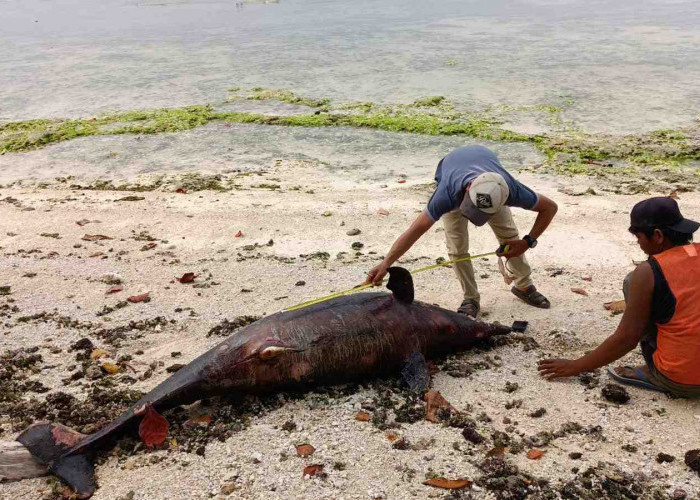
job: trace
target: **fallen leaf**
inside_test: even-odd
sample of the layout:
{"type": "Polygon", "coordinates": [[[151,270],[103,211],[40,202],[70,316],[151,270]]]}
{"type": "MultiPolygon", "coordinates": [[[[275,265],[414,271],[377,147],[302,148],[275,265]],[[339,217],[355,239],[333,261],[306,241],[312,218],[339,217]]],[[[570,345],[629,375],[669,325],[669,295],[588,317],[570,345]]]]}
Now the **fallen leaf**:
{"type": "Polygon", "coordinates": [[[452,412],[454,408],[440,393],[439,391],[431,390],[425,393],[424,399],[427,403],[426,414],[426,419],[431,422],[438,423],[446,419],[452,412]]]}
{"type": "Polygon", "coordinates": [[[190,283],[194,281],[196,276],[194,273],[189,272],[184,274],[179,278],[176,278],[176,280],[183,284],[185,284],[190,283]]]}
{"type": "Polygon", "coordinates": [[[149,403],[145,408],[145,415],[139,426],[139,436],[149,449],[155,446],[159,446],[164,443],[168,435],[169,425],[166,419],[156,412],[149,403]]]}
{"type": "Polygon", "coordinates": [[[116,364],[107,362],[102,362],[101,366],[108,374],[113,375],[118,373],[121,371],[119,367],[116,364]]]}
{"type": "Polygon", "coordinates": [[[133,303],[137,303],[146,301],[150,300],[149,292],[144,294],[133,296],[127,297],[127,301],[133,303]]]}
{"type": "Polygon", "coordinates": [[[397,182],[401,184],[406,183],[406,180],[404,179],[399,179],[397,182]]]}
{"type": "Polygon", "coordinates": [[[243,235],[242,231],[239,230],[235,235],[236,238],[242,237],[243,235]]]}
{"type": "Polygon", "coordinates": [[[192,427],[197,426],[205,428],[209,427],[212,419],[210,415],[201,415],[188,420],[183,424],[187,427],[192,427]]]}
{"type": "Polygon", "coordinates": [[[187,190],[182,188],[177,188],[175,192],[181,194],[187,194],[187,190]]]}
{"type": "Polygon", "coordinates": [[[571,291],[574,293],[579,294],[584,296],[588,296],[588,294],[585,289],[581,288],[571,288],[571,291]]]}
{"type": "Polygon", "coordinates": [[[387,216],[391,213],[387,210],[383,209],[379,209],[377,212],[378,215],[385,216],[387,216]]]}
{"type": "Polygon", "coordinates": [[[323,472],[323,470],[324,466],[319,464],[313,464],[305,467],[303,472],[303,476],[307,476],[307,475],[312,477],[317,475],[323,472]]]}
{"type": "Polygon", "coordinates": [[[395,432],[391,431],[387,431],[385,435],[390,442],[393,442],[400,438],[399,437],[395,432]]]}
{"type": "Polygon", "coordinates": [[[534,460],[538,460],[542,458],[545,454],[546,452],[541,450],[535,449],[531,449],[533,450],[528,451],[527,456],[528,459],[534,460]]]}
{"type": "Polygon", "coordinates": [[[121,285],[117,285],[109,288],[106,292],[106,294],[110,294],[119,292],[123,291],[123,286],[121,285]]]}
{"type": "Polygon", "coordinates": [[[296,447],[297,456],[302,458],[306,458],[312,456],[315,450],[315,449],[312,445],[308,444],[301,444],[296,447]]]}
{"type": "Polygon", "coordinates": [[[673,189],[668,196],[670,198],[677,200],[679,199],[678,192],[678,190],[677,189],[673,189]]]}
{"type": "Polygon", "coordinates": [[[153,242],[149,242],[140,249],[143,251],[144,251],[152,249],[156,247],[157,245],[157,243],[153,242]]]}
{"type": "Polygon", "coordinates": [[[76,221],[76,224],[82,227],[82,226],[86,225],[90,223],[98,223],[101,221],[97,220],[93,220],[83,219],[82,220],[76,221]]]}
{"type": "Polygon", "coordinates": [[[609,302],[603,304],[603,307],[607,310],[618,313],[623,312],[624,312],[625,308],[626,308],[626,304],[625,300],[621,300],[617,301],[609,302]]]}
{"type": "Polygon", "coordinates": [[[96,253],[95,253],[89,256],[89,257],[93,258],[98,257],[104,255],[104,253],[102,252],[98,252],[96,253]]]}
{"type": "Polygon", "coordinates": [[[362,422],[366,422],[370,420],[371,419],[371,415],[367,412],[363,411],[360,411],[356,414],[355,419],[362,422]]]}
{"type": "Polygon", "coordinates": [[[592,277],[582,277],[581,279],[584,281],[591,282],[592,282],[592,277]]]}
{"type": "Polygon", "coordinates": [[[178,446],[178,443],[176,439],[174,438],[173,437],[170,441],[170,446],[172,450],[177,450],[178,446]]]}
{"type": "Polygon", "coordinates": [[[94,360],[102,357],[106,357],[110,356],[110,353],[104,349],[98,348],[94,349],[91,353],[90,358],[94,360]]]}
{"type": "Polygon", "coordinates": [[[502,458],[505,455],[506,449],[505,447],[496,447],[487,452],[486,455],[488,457],[498,457],[502,458]]]}
{"type": "Polygon", "coordinates": [[[444,489],[454,490],[463,489],[470,486],[473,482],[465,479],[459,479],[451,480],[440,477],[438,478],[433,478],[426,480],[422,484],[434,487],[444,489]]]}
{"type": "Polygon", "coordinates": [[[113,239],[113,238],[103,235],[97,234],[93,235],[85,234],[82,238],[82,240],[87,241],[92,241],[109,240],[113,239]]]}

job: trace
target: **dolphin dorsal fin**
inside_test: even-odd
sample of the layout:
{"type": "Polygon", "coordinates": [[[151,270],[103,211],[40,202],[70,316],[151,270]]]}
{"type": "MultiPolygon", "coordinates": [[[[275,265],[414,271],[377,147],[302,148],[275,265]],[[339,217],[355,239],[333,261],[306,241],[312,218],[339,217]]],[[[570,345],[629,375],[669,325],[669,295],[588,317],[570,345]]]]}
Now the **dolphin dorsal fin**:
{"type": "Polygon", "coordinates": [[[387,270],[390,276],[387,286],[388,289],[391,290],[395,298],[399,301],[406,304],[411,304],[414,299],[414,292],[413,281],[410,272],[404,268],[400,267],[391,267],[387,270]]]}

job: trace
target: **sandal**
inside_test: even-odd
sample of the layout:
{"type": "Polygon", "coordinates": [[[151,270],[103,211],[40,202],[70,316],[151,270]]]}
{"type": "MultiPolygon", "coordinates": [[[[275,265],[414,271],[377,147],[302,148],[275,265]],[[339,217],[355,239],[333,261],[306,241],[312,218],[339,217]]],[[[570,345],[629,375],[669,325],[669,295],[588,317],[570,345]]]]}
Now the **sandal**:
{"type": "Polygon", "coordinates": [[[463,314],[474,319],[476,319],[478,315],[480,308],[479,303],[472,299],[465,299],[457,310],[458,313],[463,314]]]}
{"type": "Polygon", "coordinates": [[[511,287],[511,292],[526,303],[535,307],[545,309],[549,309],[551,305],[549,301],[546,297],[536,290],[535,285],[530,285],[523,291],[515,287],[511,287]]]}
{"type": "Polygon", "coordinates": [[[660,392],[666,393],[668,391],[651,383],[645,373],[635,367],[627,365],[625,368],[633,370],[637,378],[631,378],[620,375],[613,369],[609,368],[607,370],[608,374],[615,380],[620,383],[660,392]]]}

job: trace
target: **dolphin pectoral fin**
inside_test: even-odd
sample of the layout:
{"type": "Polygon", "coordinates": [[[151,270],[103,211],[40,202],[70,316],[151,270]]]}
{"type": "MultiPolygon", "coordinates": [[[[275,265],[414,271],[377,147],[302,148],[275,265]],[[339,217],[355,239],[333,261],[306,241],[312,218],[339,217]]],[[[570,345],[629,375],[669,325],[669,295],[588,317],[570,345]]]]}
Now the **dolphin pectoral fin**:
{"type": "Polygon", "coordinates": [[[400,267],[391,267],[387,269],[390,276],[387,286],[387,288],[392,291],[395,298],[402,303],[411,304],[414,299],[414,292],[413,281],[410,272],[404,268],[400,267]]]}
{"type": "Polygon", "coordinates": [[[406,361],[401,373],[402,377],[412,391],[421,394],[429,389],[431,380],[428,363],[422,353],[418,351],[414,351],[406,361]]]}
{"type": "Polygon", "coordinates": [[[296,349],[278,346],[267,346],[259,352],[260,359],[267,360],[275,358],[285,353],[292,352],[298,352],[298,350],[296,349]]]}

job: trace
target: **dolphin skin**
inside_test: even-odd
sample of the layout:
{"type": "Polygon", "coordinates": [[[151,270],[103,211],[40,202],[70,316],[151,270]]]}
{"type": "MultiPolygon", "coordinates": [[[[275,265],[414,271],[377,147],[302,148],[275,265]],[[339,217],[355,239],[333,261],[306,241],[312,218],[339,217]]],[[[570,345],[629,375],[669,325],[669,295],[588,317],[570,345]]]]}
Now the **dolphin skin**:
{"type": "Polygon", "coordinates": [[[374,292],[352,294],[298,310],[276,313],[249,325],[199,357],[164,381],[114,421],[96,433],[86,436],[59,424],[37,423],[26,429],[17,439],[41,462],[73,488],[78,498],[89,498],[96,489],[92,454],[111,437],[132,427],[144,413],[148,406],[161,411],[223,392],[261,393],[299,386],[339,383],[402,371],[408,382],[419,380],[417,389],[427,389],[429,378],[425,359],[467,349],[481,339],[510,332],[510,327],[474,321],[460,314],[413,300],[414,295],[411,274],[402,267],[389,268],[390,277],[387,287],[394,293],[374,292]]]}

